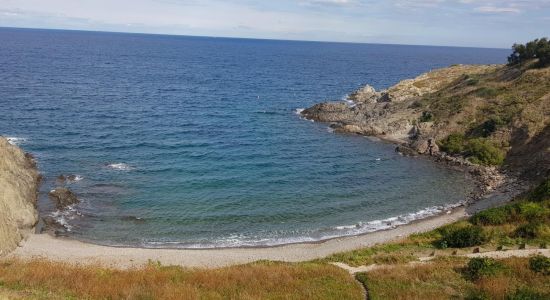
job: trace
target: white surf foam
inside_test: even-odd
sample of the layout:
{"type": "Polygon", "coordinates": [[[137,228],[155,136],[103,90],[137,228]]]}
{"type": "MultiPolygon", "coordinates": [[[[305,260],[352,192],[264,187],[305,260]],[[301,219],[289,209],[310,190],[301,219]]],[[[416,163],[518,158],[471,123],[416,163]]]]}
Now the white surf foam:
{"type": "Polygon", "coordinates": [[[16,137],[6,137],[6,138],[8,142],[9,143],[13,145],[19,145],[27,141],[27,139],[26,138],[16,137]]]}
{"type": "Polygon", "coordinates": [[[76,182],[78,182],[84,179],[84,177],[80,175],[76,175],[73,181],[76,182]]]}
{"type": "Polygon", "coordinates": [[[125,163],[110,163],[112,164],[107,164],[107,167],[114,170],[127,171],[134,169],[133,167],[125,163]]]}
{"type": "Polygon", "coordinates": [[[300,115],[301,115],[301,113],[306,109],[302,108],[299,108],[295,109],[295,114],[300,115]]]}
{"type": "Polygon", "coordinates": [[[73,226],[69,223],[70,221],[75,219],[76,217],[81,215],[81,213],[76,209],[75,205],[71,205],[62,210],[58,210],[50,214],[50,216],[56,220],[56,222],[63,226],[67,231],[67,232],[71,232],[73,228],[73,226]]]}

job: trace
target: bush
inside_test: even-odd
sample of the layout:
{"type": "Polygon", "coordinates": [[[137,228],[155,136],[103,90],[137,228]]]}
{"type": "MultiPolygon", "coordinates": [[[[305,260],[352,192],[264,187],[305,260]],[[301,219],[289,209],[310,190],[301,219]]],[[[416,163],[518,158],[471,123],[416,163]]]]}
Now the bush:
{"type": "Polygon", "coordinates": [[[483,258],[472,258],[468,263],[465,270],[466,275],[469,279],[473,280],[477,280],[483,277],[487,277],[495,275],[499,272],[505,269],[504,265],[497,261],[491,258],[483,258]]]}
{"type": "Polygon", "coordinates": [[[491,300],[491,297],[481,290],[472,290],[468,292],[464,299],[467,300],[491,300]]]}
{"type": "Polygon", "coordinates": [[[508,58],[508,61],[510,65],[520,64],[524,62],[528,61],[532,59],[539,59],[539,67],[544,67],[550,65],[550,41],[546,38],[542,38],[540,39],[536,39],[525,44],[515,44],[512,46],[513,52],[508,58]]]}
{"type": "Polygon", "coordinates": [[[476,91],[476,95],[483,98],[490,98],[494,97],[499,93],[494,88],[482,87],[476,91]]]}
{"type": "Polygon", "coordinates": [[[522,203],[519,203],[517,206],[522,219],[528,220],[530,221],[541,220],[545,217],[546,217],[548,213],[548,209],[542,206],[538,203],[532,202],[526,202],[522,203]]]}
{"type": "Polygon", "coordinates": [[[479,79],[473,78],[471,78],[467,80],[466,83],[469,86],[473,86],[478,84],[479,83],[479,79]]]}
{"type": "Polygon", "coordinates": [[[470,222],[476,225],[501,225],[509,222],[512,218],[511,206],[503,206],[505,207],[500,207],[488,209],[477,213],[471,217],[470,222]]]}
{"type": "Polygon", "coordinates": [[[529,196],[531,200],[536,201],[542,201],[550,199],[550,178],[549,178],[544,181],[536,188],[531,193],[529,196]]]}
{"type": "Polygon", "coordinates": [[[504,161],[504,155],[503,151],[499,149],[492,144],[486,140],[480,139],[471,139],[467,144],[465,150],[470,159],[473,163],[487,165],[501,165],[504,161]]]}
{"type": "Polygon", "coordinates": [[[550,236],[550,228],[545,224],[538,220],[533,220],[528,223],[520,226],[516,229],[515,234],[516,237],[520,237],[522,238],[529,239],[544,238],[550,236]]]}
{"type": "Polygon", "coordinates": [[[544,300],[548,298],[541,294],[526,288],[516,290],[513,294],[508,295],[506,298],[508,300],[544,300]]]}
{"type": "Polygon", "coordinates": [[[440,142],[441,149],[446,152],[453,154],[457,154],[463,152],[464,148],[465,138],[464,134],[454,133],[452,134],[451,134],[445,139],[440,142]]]}
{"type": "Polygon", "coordinates": [[[434,118],[432,113],[425,111],[424,111],[421,116],[419,120],[419,122],[423,123],[424,122],[429,122],[433,121],[434,118]]]}
{"type": "Polygon", "coordinates": [[[540,255],[539,255],[532,257],[529,261],[529,265],[531,270],[537,273],[541,273],[544,275],[550,275],[550,258],[540,255]]]}
{"type": "Polygon", "coordinates": [[[487,240],[482,228],[483,227],[468,225],[470,226],[456,227],[451,226],[449,227],[444,227],[441,231],[442,237],[437,243],[440,248],[452,247],[457,248],[471,247],[483,244],[487,240]]]}

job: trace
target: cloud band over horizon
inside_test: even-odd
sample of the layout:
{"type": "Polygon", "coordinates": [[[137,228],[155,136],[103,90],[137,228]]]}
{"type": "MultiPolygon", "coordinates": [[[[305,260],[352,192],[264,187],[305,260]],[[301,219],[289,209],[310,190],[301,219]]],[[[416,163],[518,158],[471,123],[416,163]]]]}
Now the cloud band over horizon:
{"type": "Polygon", "coordinates": [[[547,30],[550,26],[550,0],[400,0],[380,1],[358,0],[291,0],[269,1],[245,0],[121,0],[117,1],[97,0],[0,0],[0,26],[11,27],[50,28],[192,35],[326,41],[465,46],[495,47],[506,48],[515,42],[523,42],[550,34],[547,30]]]}

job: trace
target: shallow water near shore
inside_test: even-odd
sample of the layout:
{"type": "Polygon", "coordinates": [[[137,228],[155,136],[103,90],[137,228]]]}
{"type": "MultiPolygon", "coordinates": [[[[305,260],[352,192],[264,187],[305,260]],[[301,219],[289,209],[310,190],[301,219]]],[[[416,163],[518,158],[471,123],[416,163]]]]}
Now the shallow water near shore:
{"type": "Polygon", "coordinates": [[[314,241],[384,229],[446,211],[472,191],[472,183],[464,174],[434,164],[428,160],[402,157],[393,151],[394,146],[362,137],[333,134],[326,126],[301,119],[295,111],[322,101],[343,99],[346,94],[368,83],[380,89],[432,69],[458,63],[503,63],[508,50],[489,49],[298,42],[39,30],[0,29],[0,94],[3,116],[0,120],[0,133],[36,156],[44,177],[39,208],[43,215],[52,215],[65,225],[70,237],[95,243],[120,246],[202,248],[275,245],[288,243],[314,241]],[[56,179],[60,174],[77,176],[66,183],[83,202],[64,211],[56,211],[45,194],[60,184],[56,179]]]}

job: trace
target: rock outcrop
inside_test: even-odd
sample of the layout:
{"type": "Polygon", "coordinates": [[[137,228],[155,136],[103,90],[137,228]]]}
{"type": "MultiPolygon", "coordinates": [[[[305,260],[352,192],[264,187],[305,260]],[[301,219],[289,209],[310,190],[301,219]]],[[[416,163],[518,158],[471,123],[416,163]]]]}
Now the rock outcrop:
{"type": "Polygon", "coordinates": [[[530,181],[535,181],[545,176],[550,176],[550,93],[550,68],[517,70],[503,65],[456,65],[423,74],[415,78],[402,81],[386,90],[378,91],[368,85],[351,94],[349,98],[352,103],[341,101],[320,103],[302,111],[302,115],[307,119],[329,123],[334,132],[376,136],[399,144],[396,150],[405,155],[425,154],[443,157],[444,161],[450,158],[439,151],[440,143],[451,134],[461,134],[467,139],[479,139],[487,142],[505,153],[504,169],[511,171],[530,181]]]}
{"type": "Polygon", "coordinates": [[[53,201],[57,209],[62,210],[66,208],[68,206],[79,203],[79,201],[74,193],[67,188],[58,188],[53,190],[48,193],[49,198],[53,201]]]}
{"type": "Polygon", "coordinates": [[[36,209],[36,204],[40,179],[34,161],[30,155],[26,154],[19,148],[11,144],[4,138],[0,136],[0,256],[4,255],[15,249],[24,238],[33,231],[34,227],[38,221],[38,213],[36,209]]]}

